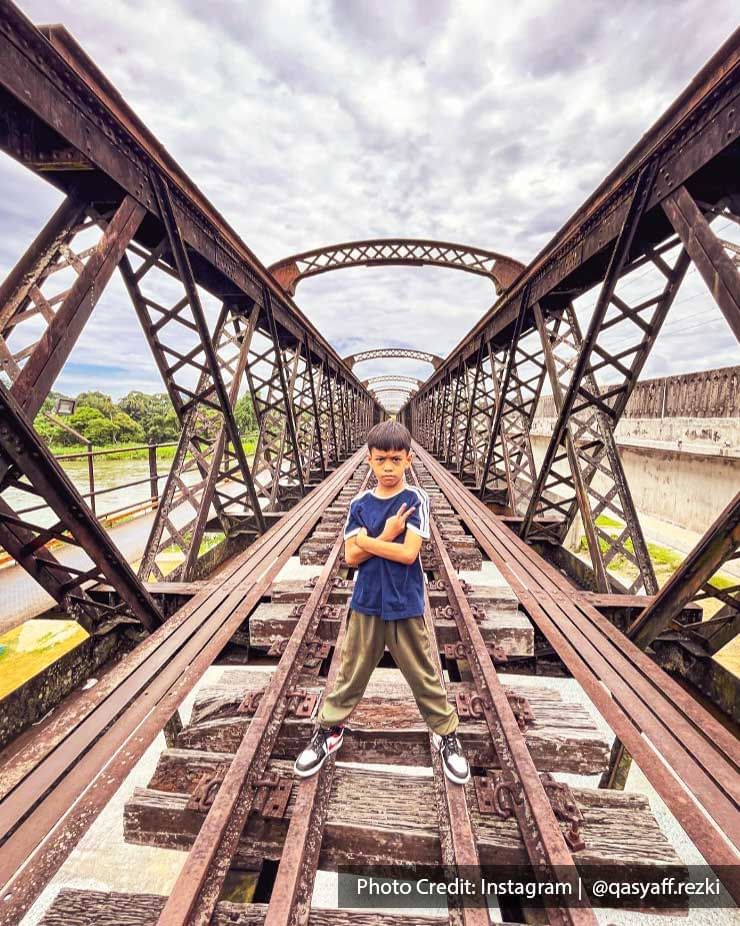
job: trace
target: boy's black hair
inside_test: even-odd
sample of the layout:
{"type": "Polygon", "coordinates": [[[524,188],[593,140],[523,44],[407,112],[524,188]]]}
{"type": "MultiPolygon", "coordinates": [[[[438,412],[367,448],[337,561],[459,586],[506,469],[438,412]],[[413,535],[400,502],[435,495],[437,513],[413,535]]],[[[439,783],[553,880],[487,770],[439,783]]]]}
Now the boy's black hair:
{"type": "Polygon", "coordinates": [[[368,452],[371,452],[373,448],[386,451],[395,450],[404,450],[409,453],[411,446],[411,436],[406,426],[395,420],[386,420],[374,426],[368,431],[367,440],[368,452]]]}

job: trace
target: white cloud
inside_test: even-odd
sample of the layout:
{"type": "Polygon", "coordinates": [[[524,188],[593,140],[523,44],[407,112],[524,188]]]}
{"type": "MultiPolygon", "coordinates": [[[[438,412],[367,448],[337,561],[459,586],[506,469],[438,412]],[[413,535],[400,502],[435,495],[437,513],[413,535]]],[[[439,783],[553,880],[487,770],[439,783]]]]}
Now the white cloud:
{"type": "MultiPolygon", "coordinates": [[[[515,7],[479,2],[404,2],[387,9],[367,0],[247,4],[166,0],[103,5],[87,0],[21,0],[21,8],[35,22],[63,22],[180,164],[266,265],[293,252],[355,238],[401,236],[448,239],[508,253],[525,262],[533,257],[675,97],[735,27],[732,2],[610,3],[526,2],[515,7]]],[[[397,342],[445,355],[494,301],[492,287],[485,280],[447,271],[387,268],[344,271],[303,282],[298,290],[298,303],[341,354],[397,342]]],[[[134,314],[120,290],[105,294],[72,357],[77,364],[124,357],[131,374],[93,384],[116,394],[147,383],[151,389],[162,388],[134,314]]],[[[4,158],[0,162],[0,270],[7,271],[45,221],[60,196],[4,158]]],[[[698,339],[685,351],[685,334],[668,326],[642,375],[675,372],[679,357],[684,369],[716,367],[737,348],[728,329],[712,322],[713,337],[698,339]]],[[[425,364],[377,362],[357,368],[361,377],[393,371],[425,376],[425,364]]],[[[63,373],[59,384],[73,392],[80,374],[63,373]]],[[[703,293],[690,310],[711,303],[703,293]]]]}

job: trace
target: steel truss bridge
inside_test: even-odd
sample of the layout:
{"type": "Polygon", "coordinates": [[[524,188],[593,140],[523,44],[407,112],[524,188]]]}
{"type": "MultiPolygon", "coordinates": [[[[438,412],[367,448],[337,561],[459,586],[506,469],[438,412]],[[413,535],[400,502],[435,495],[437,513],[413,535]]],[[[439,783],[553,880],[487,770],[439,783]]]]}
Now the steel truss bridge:
{"type": "MultiPolygon", "coordinates": [[[[708,714],[703,697],[736,721],[736,682],[712,674],[712,656],[739,631],[739,588],[711,581],[740,548],[740,494],[733,499],[667,583],[660,590],[613,434],[689,268],[696,267],[735,336],[740,340],[740,281],[736,246],[723,242],[709,224],[717,217],[740,224],[740,40],[736,32],[529,265],[478,247],[412,239],[353,242],[305,251],[265,269],[62,26],[36,28],[7,0],[0,4],[1,150],[66,196],[0,288],[0,546],[92,637],[90,666],[115,665],[103,684],[77,701],[57,698],[58,712],[36,732],[38,748],[21,729],[2,719],[4,784],[0,790],[0,923],[17,922],[158,731],[177,734],[176,707],[245,621],[279,567],[304,542],[320,517],[361,463],[364,433],[388,414],[376,396],[411,392],[397,414],[411,430],[426,484],[438,487],[464,530],[499,568],[541,637],[532,659],[559,659],[588,692],[618,736],[607,777],[613,784],[626,751],[637,761],[712,865],[737,864],[737,742],[708,714]],[[139,566],[134,570],[32,425],[114,271],[119,271],[180,424],[180,437],[139,566]],[[345,267],[428,264],[484,275],[494,282],[497,300],[445,359],[416,348],[380,348],[342,359],[292,300],[301,279],[345,267]],[[434,369],[425,381],[390,375],[360,381],[353,365],[378,357],[428,360],[434,369]],[[535,466],[530,430],[542,390],[552,393],[557,419],[541,465],[535,466]],[[251,397],[260,429],[254,459],[246,459],[233,410],[243,386],[251,397]],[[567,553],[563,540],[580,517],[588,543],[589,565],[567,553]],[[584,324],[573,300],[595,288],[597,301],[584,324]],[[713,619],[696,624],[697,603],[712,597],[720,603],[713,619]],[[54,516],[42,524],[17,499],[43,502],[54,516]],[[672,793],[666,764],[699,802],[672,793]],[[207,533],[226,536],[215,552],[200,552],[207,533]],[[689,695],[657,666],[661,660],[682,676],[689,695]],[[628,585],[614,573],[617,559],[630,565],[628,585]],[[179,552],[177,568],[164,570],[163,553],[179,552]],[[640,276],[640,298],[630,298],[625,284],[640,276]],[[101,790],[74,805],[88,784],[97,781],[101,790]],[[57,553],[60,544],[81,554],[83,561],[57,553]]],[[[188,922],[196,909],[213,911],[235,844],[217,810],[204,830],[209,856],[190,855],[187,908],[173,899],[163,922],[188,922]]],[[[431,561],[457,597],[463,646],[489,692],[498,691],[442,536],[437,530],[431,561]]],[[[263,749],[266,708],[250,728],[248,748],[217,781],[233,811],[263,749]]],[[[315,615],[332,575],[329,565],[309,603],[315,615]]],[[[297,875],[281,895],[282,912],[294,910],[297,875]]],[[[453,827],[451,842],[462,851],[471,835],[453,827]]],[[[525,801],[545,799],[530,778],[525,801]]],[[[280,692],[288,692],[286,659],[281,660],[280,692]]],[[[296,658],[297,642],[283,652],[296,658]]]]}

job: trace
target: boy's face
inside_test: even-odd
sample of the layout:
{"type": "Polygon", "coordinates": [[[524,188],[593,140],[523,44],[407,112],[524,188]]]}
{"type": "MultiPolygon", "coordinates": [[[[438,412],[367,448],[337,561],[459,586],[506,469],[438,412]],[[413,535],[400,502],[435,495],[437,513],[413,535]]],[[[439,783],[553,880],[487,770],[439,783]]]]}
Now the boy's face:
{"type": "Polygon", "coordinates": [[[368,462],[381,487],[388,490],[398,487],[403,481],[405,470],[411,466],[412,455],[410,451],[402,450],[381,450],[373,447],[368,456],[368,462]]]}

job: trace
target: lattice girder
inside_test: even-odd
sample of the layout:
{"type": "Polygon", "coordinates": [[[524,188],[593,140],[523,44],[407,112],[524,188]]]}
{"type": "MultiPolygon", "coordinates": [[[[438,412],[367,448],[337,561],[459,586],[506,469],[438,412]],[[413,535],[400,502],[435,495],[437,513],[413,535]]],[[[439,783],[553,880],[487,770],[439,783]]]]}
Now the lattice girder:
{"type": "MultiPolygon", "coordinates": [[[[585,366],[561,444],[553,459],[537,510],[539,518],[548,519],[554,539],[561,543],[580,507],[597,585],[603,592],[612,590],[609,567],[628,562],[636,572],[629,591],[655,594],[657,583],[612,432],[622,413],[688,268],[688,256],[682,248],[672,267],[663,255],[676,245],[673,238],[658,251],[648,253],[620,271],[621,294],[615,289],[603,322],[593,342],[592,360],[585,366]],[[630,283],[630,271],[639,270],[644,280],[646,263],[652,271],[653,286],[650,295],[631,305],[623,291],[630,283]],[[597,373],[608,367],[611,381],[608,386],[598,386],[597,373]],[[608,345],[617,329],[621,340],[617,352],[608,345]],[[617,534],[604,526],[621,523],[617,534]]],[[[540,317],[541,334],[553,356],[556,383],[552,383],[558,413],[584,347],[574,307],[567,305],[560,320],[540,317]],[[561,324],[559,335],[554,326],[561,324]]]]}
{"type": "Polygon", "coordinates": [[[491,365],[491,355],[486,342],[481,342],[477,357],[472,387],[462,454],[461,469],[461,479],[468,482],[478,490],[480,488],[487,445],[495,408],[495,395],[491,365]]]}
{"type": "Polygon", "coordinates": [[[67,613],[81,622],[89,632],[99,634],[125,624],[135,625],[125,632],[138,636],[142,627],[151,630],[162,620],[157,608],[139,584],[126,561],[33,428],[32,423],[113,272],[125,247],[129,244],[144,215],[143,208],[127,196],[117,208],[103,209],[68,198],[63,202],[0,288],[0,364],[10,391],[3,390],[3,422],[0,435],[0,525],[0,543],[67,613]],[[52,524],[43,524],[49,515],[26,511],[22,498],[29,498],[31,508],[44,508],[47,495],[55,501],[50,505],[52,524]],[[65,543],[64,564],[46,547],[52,539],[65,543]],[[106,604],[111,584],[120,597],[118,605],[106,604]],[[106,593],[94,599],[91,593],[105,585],[106,593]],[[16,490],[13,504],[9,504],[7,490],[16,490]]]}
{"type": "MultiPolygon", "coordinates": [[[[254,515],[249,488],[243,480],[240,467],[220,417],[206,414],[204,406],[197,404],[185,412],[177,449],[158,507],[139,571],[142,579],[189,581],[193,576],[206,527],[213,514],[217,515],[224,533],[230,536],[237,532],[259,534],[259,525],[254,515]],[[159,556],[174,546],[182,556],[182,562],[165,575],[156,561],[159,556]]],[[[245,368],[248,349],[257,323],[260,308],[255,305],[246,319],[235,306],[226,303],[222,308],[214,333],[214,347],[231,405],[235,405],[245,368]]],[[[209,389],[210,377],[204,373],[199,379],[196,394],[209,389]]]]}
{"type": "Polygon", "coordinates": [[[25,364],[36,348],[60,306],[68,295],[98,243],[113,211],[100,212],[91,204],[84,204],[67,197],[0,288],[0,373],[4,373],[6,382],[15,382],[25,364]],[[89,232],[94,230],[99,232],[92,241],[89,232]]]}
{"type": "Polygon", "coordinates": [[[73,617],[79,620],[91,634],[104,634],[121,625],[132,625],[129,632],[138,640],[142,628],[151,631],[163,620],[158,609],[91,511],[71,480],[51,454],[9,391],[0,383],[0,456],[3,472],[0,485],[0,524],[0,542],[19,564],[73,617]],[[8,489],[13,492],[16,499],[25,497],[51,510],[53,519],[50,526],[37,522],[38,515],[19,513],[24,503],[12,507],[7,500],[8,489]],[[61,540],[66,546],[63,564],[45,548],[51,540],[61,540]],[[121,601],[112,607],[104,603],[111,585],[118,594],[121,601]],[[92,596],[99,589],[103,595],[103,600],[93,600],[92,596]]]}
{"type": "Polygon", "coordinates": [[[293,443],[288,418],[291,414],[300,350],[281,346],[268,320],[267,332],[260,331],[261,346],[257,346],[257,338],[253,339],[247,365],[247,376],[252,399],[260,429],[253,463],[253,476],[257,492],[267,511],[274,511],[289,507],[303,496],[302,461],[293,443]],[[289,393],[286,397],[283,381],[289,393]]]}
{"type": "Polygon", "coordinates": [[[270,271],[287,292],[294,295],[298,283],[304,278],[348,267],[368,266],[407,265],[411,266],[432,265],[456,269],[484,276],[492,281],[498,293],[510,285],[525,267],[520,262],[497,253],[454,243],[416,239],[376,239],[337,244],[290,256],[270,266],[270,271]]]}

